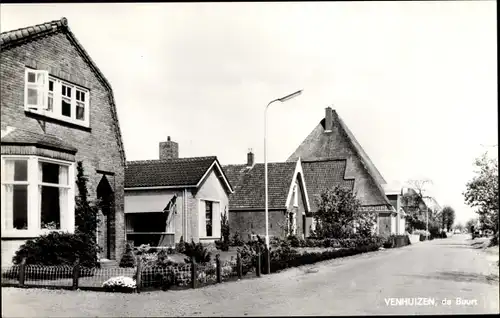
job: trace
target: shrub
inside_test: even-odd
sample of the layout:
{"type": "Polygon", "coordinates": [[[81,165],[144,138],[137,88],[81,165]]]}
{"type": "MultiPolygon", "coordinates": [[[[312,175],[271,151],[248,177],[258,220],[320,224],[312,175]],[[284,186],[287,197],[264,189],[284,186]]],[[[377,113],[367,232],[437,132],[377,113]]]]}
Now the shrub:
{"type": "Polygon", "coordinates": [[[289,235],[287,238],[287,239],[292,247],[299,247],[299,238],[295,235],[289,235]]]}
{"type": "Polygon", "coordinates": [[[202,264],[210,262],[211,256],[211,252],[208,251],[207,247],[202,244],[201,242],[197,243],[195,243],[192,239],[192,243],[186,243],[185,246],[185,250],[184,254],[189,257],[185,258],[185,263],[191,263],[191,258],[194,258],[197,263],[202,264]]]}
{"type": "Polygon", "coordinates": [[[113,292],[131,292],[135,291],[136,287],[136,282],[133,278],[122,276],[117,276],[119,277],[114,277],[109,279],[102,284],[104,285],[102,285],[106,291],[113,292]]]}
{"type": "Polygon", "coordinates": [[[126,245],[125,251],[122,257],[120,262],[119,267],[127,268],[134,267],[136,263],[134,254],[132,248],[132,247],[128,242],[126,245]]]}
{"type": "Polygon", "coordinates": [[[147,253],[153,252],[154,248],[153,248],[148,244],[141,244],[141,245],[135,248],[135,250],[137,255],[141,255],[147,253]]]}
{"type": "Polygon", "coordinates": [[[235,232],[230,243],[231,246],[236,246],[236,247],[240,246],[244,246],[245,242],[242,239],[239,233],[240,232],[235,232]]]}
{"type": "Polygon", "coordinates": [[[98,214],[98,202],[89,203],[88,196],[88,191],[87,186],[88,178],[84,173],[82,160],[77,163],[77,174],[76,183],[78,190],[78,194],[75,199],[75,235],[79,237],[78,241],[82,242],[84,244],[77,244],[79,248],[83,248],[84,262],[85,266],[92,267],[99,266],[97,255],[101,250],[97,243],[96,231],[99,223],[98,214]]]}
{"type": "Polygon", "coordinates": [[[151,267],[156,265],[158,261],[158,253],[154,252],[156,253],[145,253],[141,255],[140,256],[141,261],[143,268],[147,267],[151,267]]]}
{"type": "Polygon", "coordinates": [[[386,248],[393,248],[395,244],[395,241],[393,236],[390,236],[386,238],[383,244],[383,247],[386,248]]]}
{"type": "Polygon", "coordinates": [[[257,246],[258,241],[254,241],[257,243],[249,244],[245,244],[242,246],[237,248],[237,250],[240,254],[242,265],[242,274],[245,275],[248,273],[253,271],[256,266],[257,246]]]}
{"type": "Polygon", "coordinates": [[[295,235],[291,235],[287,237],[292,247],[306,247],[306,240],[299,237],[295,235]]]}
{"type": "Polygon", "coordinates": [[[306,252],[302,254],[297,253],[295,250],[291,249],[285,243],[277,249],[272,251],[271,256],[271,272],[275,272],[290,267],[294,267],[308,264],[312,264],[321,261],[363,253],[377,250],[381,246],[377,243],[373,243],[368,245],[360,245],[348,248],[336,250],[329,250],[321,252],[306,252]]]}
{"type": "Polygon", "coordinates": [[[177,253],[181,253],[181,254],[185,253],[185,245],[186,245],[184,241],[183,236],[181,236],[180,239],[179,243],[176,243],[175,250],[177,253]]]}
{"type": "Polygon", "coordinates": [[[20,264],[23,258],[26,258],[26,264],[41,265],[68,265],[72,266],[78,257],[82,266],[91,268],[101,266],[97,260],[98,247],[89,240],[87,235],[55,232],[51,232],[48,234],[29,240],[18,249],[13,258],[13,263],[16,265],[20,264]]]}
{"type": "Polygon", "coordinates": [[[216,240],[215,243],[216,247],[218,250],[227,251],[229,250],[229,243],[226,241],[220,240],[216,240]]]}
{"type": "Polygon", "coordinates": [[[227,216],[227,210],[222,214],[221,219],[221,233],[223,241],[228,246],[229,246],[230,238],[230,231],[229,222],[227,216]]]}

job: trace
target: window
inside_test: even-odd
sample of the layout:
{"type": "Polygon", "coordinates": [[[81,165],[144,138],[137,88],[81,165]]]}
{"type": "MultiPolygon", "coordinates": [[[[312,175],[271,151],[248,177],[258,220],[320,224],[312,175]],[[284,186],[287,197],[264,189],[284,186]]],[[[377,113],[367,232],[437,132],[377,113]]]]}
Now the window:
{"type": "Polygon", "coordinates": [[[70,181],[74,175],[72,163],[41,158],[32,156],[28,157],[2,157],[2,230],[6,231],[7,235],[13,231],[25,230],[35,235],[39,235],[41,230],[63,230],[72,231],[74,227],[74,184],[70,181]]]}
{"type": "Polygon", "coordinates": [[[200,199],[199,202],[199,210],[198,215],[199,219],[198,228],[198,232],[199,238],[204,239],[213,239],[221,237],[221,223],[222,209],[221,202],[213,199],[208,200],[200,199]]]}
{"type": "Polygon", "coordinates": [[[45,71],[26,69],[25,98],[25,109],[27,111],[84,126],[89,128],[89,91],[83,88],[51,76],[45,71]]]}
{"type": "Polygon", "coordinates": [[[297,184],[295,184],[293,190],[293,205],[294,207],[298,207],[298,197],[297,184]]]}
{"type": "Polygon", "coordinates": [[[206,231],[206,235],[207,237],[211,237],[212,235],[212,227],[213,221],[212,223],[213,217],[213,205],[211,201],[205,201],[206,211],[205,211],[206,231]]]}
{"type": "Polygon", "coordinates": [[[67,213],[68,187],[68,166],[64,166],[48,162],[41,161],[39,164],[39,178],[41,179],[39,183],[39,198],[41,218],[41,229],[61,229],[61,214],[67,213]]]}
{"type": "Polygon", "coordinates": [[[28,229],[28,160],[20,159],[14,159],[12,160],[6,160],[4,164],[4,169],[2,169],[2,174],[4,179],[3,186],[2,201],[4,202],[5,208],[11,213],[5,214],[5,229],[11,229],[24,230],[28,229]]]}

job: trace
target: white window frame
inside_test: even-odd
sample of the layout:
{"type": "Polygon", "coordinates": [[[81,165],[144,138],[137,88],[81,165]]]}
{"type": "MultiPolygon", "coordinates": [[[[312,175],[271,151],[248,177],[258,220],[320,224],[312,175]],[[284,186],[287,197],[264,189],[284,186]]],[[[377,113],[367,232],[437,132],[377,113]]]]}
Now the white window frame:
{"type": "Polygon", "coordinates": [[[90,127],[89,118],[90,120],[90,91],[82,87],[52,76],[46,71],[26,68],[25,73],[25,111],[52,118],[88,128],[90,127]],[[62,102],[63,98],[62,93],[62,87],[63,85],[71,88],[71,115],[70,117],[62,115],[62,102]],[[28,87],[32,88],[37,89],[39,98],[37,105],[28,105],[28,87]],[[79,119],[76,118],[77,103],[84,103],[84,119],[79,119]],[[42,78],[41,83],[28,83],[28,73],[34,73],[36,78],[42,78]],[[81,92],[85,94],[85,102],[77,101],[76,96],[77,91],[81,92]],[[53,81],[53,92],[49,91],[49,81],[53,81]],[[48,99],[52,97],[52,109],[49,109],[48,99]]]}
{"type": "Polygon", "coordinates": [[[198,236],[200,240],[208,239],[221,239],[222,237],[221,228],[220,224],[223,211],[222,201],[221,200],[206,198],[198,199],[198,210],[199,214],[198,219],[198,236]],[[212,236],[207,236],[206,233],[206,217],[205,219],[206,208],[203,203],[203,209],[201,209],[203,202],[207,201],[214,203],[218,203],[219,208],[218,211],[213,207],[212,212],[213,213],[212,218],[212,236]],[[214,228],[214,222],[218,222],[219,226],[218,227],[218,233],[215,233],[214,228]],[[215,216],[218,214],[218,217],[215,216]]]}
{"type": "Polygon", "coordinates": [[[11,229],[6,226],[5,193],[5,184],[22,184],[19,182],[11,182],[4,179],[4,173],[2,173],[1,186],[1,221],[2,237],[19,238],[32,238],[55,231],[73,233],[75,228],[75,164],[71,162],[35,156],[1,155],[1,168],[3,172],[5,168],[5,160],[28,160],[28,230],[11,229]],[[39,192],[41,186],[63,187],[68,188],[66,214],[60,217],[60,229],[41,229],[41,208],[39,192]],[[39,163],[44,162],[67,166],[68,168],[68,185],[59,185],[39,182],[39,163]]]}

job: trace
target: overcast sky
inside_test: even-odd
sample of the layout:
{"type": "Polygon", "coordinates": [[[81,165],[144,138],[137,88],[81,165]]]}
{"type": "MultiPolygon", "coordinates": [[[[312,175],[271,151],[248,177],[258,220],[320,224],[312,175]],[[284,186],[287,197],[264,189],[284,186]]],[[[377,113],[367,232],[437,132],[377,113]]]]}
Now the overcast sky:
{"type": "Polygon", "coordinates": [[[282,104],[274,104],[269,110],[268,161],[285,161],[324,116],[324,108],[331,105],[344,120],[387,181],[404,181],[414,178],[433,179],[432,191],[441,205],[449,204],[456,210],[459,221],[465,221],[474,214],[463,202],[464,185],[473,175],[473,159],[489,148],[494,155],[498,149],[485,147],[498,144],[496,5],[495,1],[414,2],[224,3],[84,4],[1,5],[0,28],[4,31],[67,17],[70,28],[111,83],[114,90],[127,160],[158,159],[158,143],[170,137],[178,142],[181,157],[217,155],[222,164],[245,163],[247,150],[252,147],[258,162],[263,162],[264,108],[269,101],[300,89],[305,90],[301,96],[282,104]]]}

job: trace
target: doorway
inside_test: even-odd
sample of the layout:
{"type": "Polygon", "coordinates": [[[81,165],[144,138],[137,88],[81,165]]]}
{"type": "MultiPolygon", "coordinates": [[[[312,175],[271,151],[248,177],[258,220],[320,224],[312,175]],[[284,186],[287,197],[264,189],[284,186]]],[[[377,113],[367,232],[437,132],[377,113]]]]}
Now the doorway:
{"type": "Polygon", "coordinates": [[[99,183],[97,189],[97,197],[100,201],[99,208],[99,221],[97,235],[97,240],[98,244],[101,248],[100,258],[112,259],[112,246],[114,215],[114,208],[115,204],[114,199],[114,193],[110,184],[106,176],[104,174],[99,183]]]}

